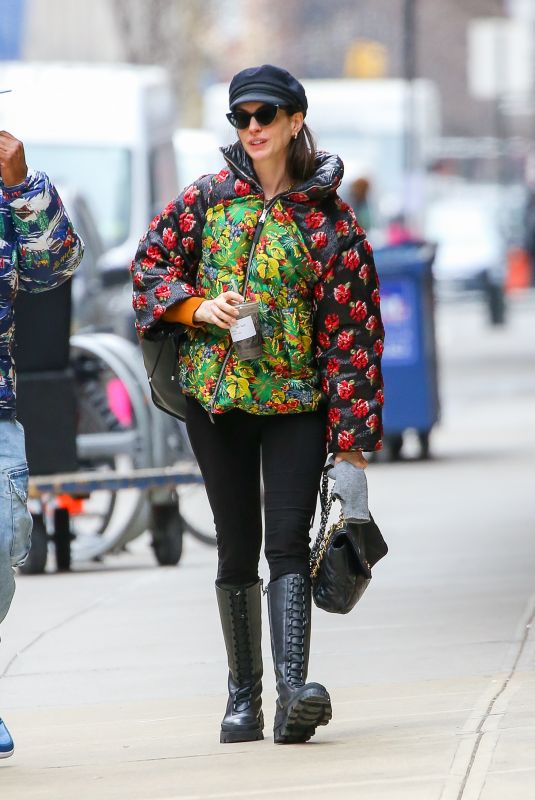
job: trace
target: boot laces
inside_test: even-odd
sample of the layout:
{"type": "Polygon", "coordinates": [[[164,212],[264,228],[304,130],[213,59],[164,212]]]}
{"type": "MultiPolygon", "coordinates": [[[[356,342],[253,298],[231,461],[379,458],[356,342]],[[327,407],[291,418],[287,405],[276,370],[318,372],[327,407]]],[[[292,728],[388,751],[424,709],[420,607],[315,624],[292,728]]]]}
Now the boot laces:
{"type": "Polygon", "coordinates": [[[305,659],[305,640],[307,625],[305,598],[305,582],[301,576],[294,576],[289,583],[288,612],[288,648],[287,679],[289,684],[301,687],[304,683],[305,659]]]}
{"type": "Polygon", "coordinates": [[[253,665],[252,660],[252,651],[250,639],[246,593],[242,591],[232,592],[230,608],[233,622],[232,627],[236,670],[235,681],[239,685],[233,699],[234,710],[240,710],[240,706],[248,706],[251,699],[253,665]]]}

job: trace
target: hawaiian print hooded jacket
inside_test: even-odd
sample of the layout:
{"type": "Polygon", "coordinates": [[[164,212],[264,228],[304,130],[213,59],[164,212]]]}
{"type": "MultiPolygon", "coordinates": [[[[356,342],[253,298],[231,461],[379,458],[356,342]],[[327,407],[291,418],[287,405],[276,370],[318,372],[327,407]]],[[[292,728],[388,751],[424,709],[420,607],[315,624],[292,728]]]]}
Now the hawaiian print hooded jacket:
{"type": "Polygon", "coordinates": [[[47,176],[39,172],[30,172],[25,181],[16,186],[5,187],[0,180],[0,419],[12,419],[16,416],[14,341],[14,302],[19,289],[30,292],[39,292],[57,287],[70,277],[81,260],[83,253],[83,243],[74,231],[55,188],[51,184],[47,176]]]}
{"type": "Polygon", "coordinates": [[[380,449],[383,388],[380,366],[384,332],[380,314],[378,280],[371,247],[351,208],[336,195],[344,170],[339,157],[319,152],[314,176],[266,204],[251,163],[239,142],[221,150],[229,166],[218,174],[201,177],[158,215],[141,241],[131,269],[134,289],[133,304],[137,318],[136,327],[140,335],[155,336],[165,325],[160,319],[170,305],[194,295],[210,299],[227,290],[243,291],[244,278],[256,228],[262,226],[253,256],[245,298],[258,301],[264,342],[262,356],[254,361],[239,361],[232,347],[229,332],[216,326],[187,327],[180,346],[181,390],[197,399],[213,415],[236,407],[257,414],[295,413],[314,409],[327,398],[329,407],[327,436],[330,450],[380,449]]]}

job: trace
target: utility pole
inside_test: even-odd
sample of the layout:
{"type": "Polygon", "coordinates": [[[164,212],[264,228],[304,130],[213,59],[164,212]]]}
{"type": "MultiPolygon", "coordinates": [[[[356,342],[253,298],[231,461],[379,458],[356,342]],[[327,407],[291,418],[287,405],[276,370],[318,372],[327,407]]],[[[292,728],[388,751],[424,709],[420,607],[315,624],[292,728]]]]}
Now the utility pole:
{"type": "Polygon", "coordinates": [[[403,17],[403,74],[405,79],[412,80],[416,77],[416,17],[415,19],[416,5],[415,0],[404,0],[403,17]]]}
{"type": "Polygon", "coordinates": [[[410,211],[413,205],[412,196],[415,161],[414,144],[414,119],[415,115],[413,82],[416,76],[417,70],[416,45],[416,0],[403,0],[402,39],[403,43],[402,56],[402,74],[405,81],[405,96],[403,122],[403,147],[404,155],[405,187],[404,206],[406,211],[410,211]]]}
{"type": "Polygon", "coordinates": [[[403,77],[407,83],[405,110],[404,129],[404,151],[405,155],[404,162],[407,173],[411,173],[413,166],[413,136],[412,136],[414,116],[413,91],[412,83],[416,75],[416,41],[415,18],[415,0],[404,0],[403,17],[403,77]]]}
{"type": "Polygon", "coordinates": [[[507,153],[507,145],[508,141],[506,119],[504,113],[503,106],[506,89],[504,77],[506,67],[507,51],[510,41],[506,34],[504,29],[498,29],[494,38],[494,47],[493,58],[496,93],[494,105],[494,117],[493,121],[494,135],[497,147],[495,177],[498,185],[505,185],[507,181],[508,166],[507,153]]]}
{"type": "Polygon", "coordinates": [[[158,63],[168,69],[177,94],[180,125],[184,127],[199,127],[202,120],[201,84],[206,55],[203,45],[210,0],[153,0],[149,3],[145,0],[113,0],[113,10],[122,39],[127,61],[134,63],[158,63]]]}

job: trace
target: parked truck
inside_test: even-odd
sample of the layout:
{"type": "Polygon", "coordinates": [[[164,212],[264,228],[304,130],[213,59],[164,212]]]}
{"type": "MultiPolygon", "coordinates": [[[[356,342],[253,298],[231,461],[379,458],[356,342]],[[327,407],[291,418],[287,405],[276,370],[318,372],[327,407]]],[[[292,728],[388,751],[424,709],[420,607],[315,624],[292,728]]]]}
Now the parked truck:
{"type": "Polygon", "coordinates": [[[177,192],[178,185],[173,144],[175,124],[175,103],[169,79],[163,69],[150,66],[84,64],[74,63],[0,62],[0,86],[13,90],[4,96],[0,105],[0,129],[7,129],[24,142],[29,167],[46,171],[54,182],[70,188],[85,199],[94,219],[105,250],[97,266],[97,281],[84,275],[87,266],[84,262],[76,280],[88,278],[86,291],[81,293],[86,305],[90,304],[95,326],[105,327],[123,335],[132,336],[131,294],[128,267],[136,250],[138,241],[151,219],[177,192]]]}

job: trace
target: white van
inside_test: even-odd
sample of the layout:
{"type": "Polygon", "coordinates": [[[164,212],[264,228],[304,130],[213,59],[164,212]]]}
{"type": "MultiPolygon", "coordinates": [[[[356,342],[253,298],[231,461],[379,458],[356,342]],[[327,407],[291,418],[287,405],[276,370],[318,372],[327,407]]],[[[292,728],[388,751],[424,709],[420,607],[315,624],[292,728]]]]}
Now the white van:
{"type": "MultiPolygon", "coordinates": [[[[338,154],[345,163],[345,175],[340,194],[349,199],[348,191],[352,181],[361,176],[370,180],[383,217],[388,217],[406,205],[408,190],[411,189],[411,210],[419,217],[424,199],[420,193],[429,149],[435,142],[440,130],[440,106],[437,88],[431,81],[420,79],[409,84],[401,79],[303,79],[309,105],[307,123],[315,135],[319,148],[338,154]],[[408,188],[405,170],[405,146],[408,126],[413,148],[413,165],[412,186],[408,188]]],[[[228,109],[228,84],[215,84],[207,88],[204,97],[204,126],[215,133],[222,145],[236,140],[236,133],[226,121],[225,114],[228,109]]]]}
{"type": "Polygon", "coordinates": [[[0,62],[0,87],[13,90],[2,96],[0,104],[0,129],[5,129],[24,142],[28,165],[47,172],[55,183],[68,186],[85,197],[97,225],[105,250],[99,266],[108,283],[124,284],[124,293],[130,303],[127,268],[136,250],[139,239],[151,219],[178,192],[173,142],[175,123],[175,106],[171,86],[165,71],[158,67],[146,66],[37,62],[0,62]]]}
{"type": "Polygon", "coordinates": [[[225,165],[223,157],[219,149],[220,142],[215,134],[204,129],[194,128],[178,128],[175,132],[173,138],[180,187],[187,187],[202,175],[219,172],[225,165]]]}

